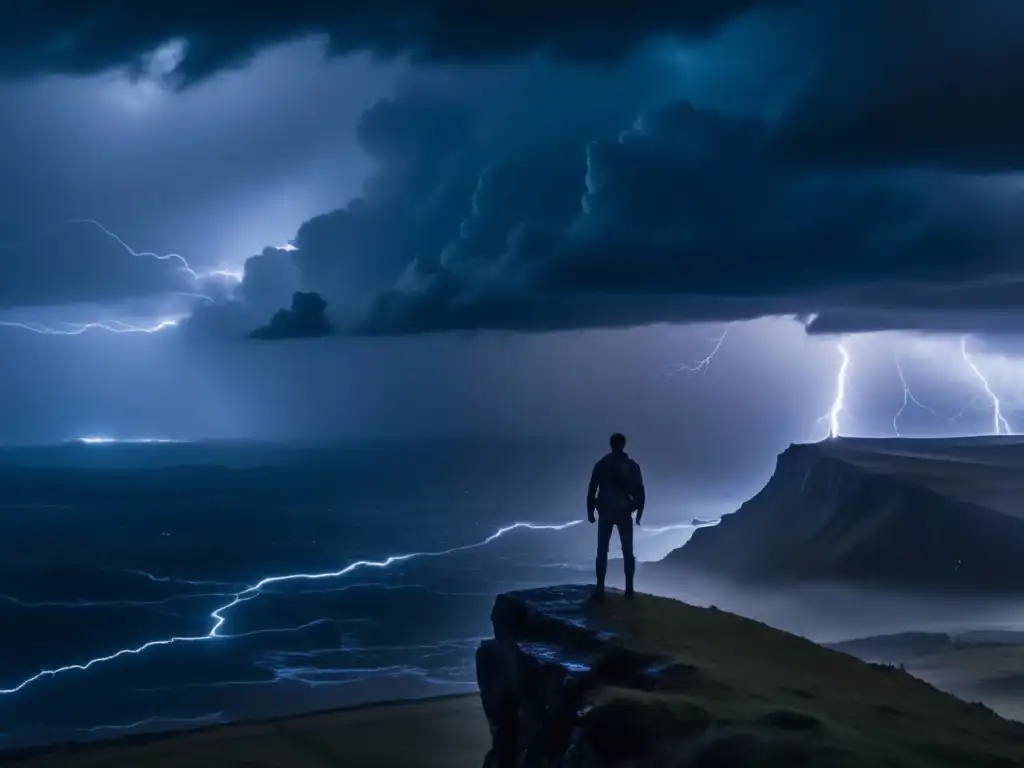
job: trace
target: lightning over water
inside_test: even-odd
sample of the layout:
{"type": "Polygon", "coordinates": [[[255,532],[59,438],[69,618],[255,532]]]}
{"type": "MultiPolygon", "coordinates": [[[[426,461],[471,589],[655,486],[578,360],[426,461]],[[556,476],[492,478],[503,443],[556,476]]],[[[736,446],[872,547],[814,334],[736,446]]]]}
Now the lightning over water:
{"type": "Polygon", "coordinates": [[[262,630],[231,636],[222,632],[232,608],[256,598],[267,586],[294,581],[317,581],[340,578],[360,569],[385,569],[395,564],[415,559],[443,557],[484,547],[510,532],[522,529],[536,531],[561,531],[580,524],[580,519],[560,524],[539,524],[519,522],[503,527],[480,541],[436,551],[412,552],[392,555],[380,560],[357,560],[338,570],[310,573],[295,573],[267,577],[233,594],[229,600],[209,613],[212,625],[206,634],[182,635],[154,639],[134,647],[123,648],[85,661],[42,670],[10,687],[0,689],[2,695],[15,694],[38,681],[71,672],[88,670],[98,665],[127,656],[136,656],[152,649],[174,645],[223,640],[258,633],[296,631],[300,627],[262,630]]]}
{"type": "Polygon", "coordinates": [[[88,733],[136,731],[143,728],[157,726],[204,725],[222,722],[224,713],[219,711],[210,714],[193,717],[155,717],[147,718],[130,723],[111,725],[100,725],[77,729],[81,732],[88,733]]]}

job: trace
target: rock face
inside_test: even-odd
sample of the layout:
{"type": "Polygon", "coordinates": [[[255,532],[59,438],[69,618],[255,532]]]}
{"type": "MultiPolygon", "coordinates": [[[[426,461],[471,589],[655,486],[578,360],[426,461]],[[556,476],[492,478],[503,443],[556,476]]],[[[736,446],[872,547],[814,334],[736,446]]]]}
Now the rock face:
{"type": "Polygon", "coordinates": [[[497,598],[492,613],[494,639],[485,641],[477,651],[477,678],[494,745],[485,758],[484,768],[683,768],[886,767],[959,766],[974,768],[1024,766],[1024,725],[1003,720],[982,706],[962,702],[897,669],[873,665],[735,615],[645,595],[627,603],[614,591],[603,604],[588,604],[586,586],[567,586],[504,594],[497,598]]]}
{"type": "Polygon", "coordinates": [[[827,582],[925,591],[1024,592],[1024,572],[1019,563],[1024,547],[1024,507],[1018,502],[1024,490],[1024,445],[1014,442],[997,443],[990,440],[863,440],[841,438],[814,444],[793,445],[779,456],[774,474],[765,487],[734,514],[726,515],[717,526],[697,529],[688,543],[651,568],[702,571],[746,583],[827,582]]]}

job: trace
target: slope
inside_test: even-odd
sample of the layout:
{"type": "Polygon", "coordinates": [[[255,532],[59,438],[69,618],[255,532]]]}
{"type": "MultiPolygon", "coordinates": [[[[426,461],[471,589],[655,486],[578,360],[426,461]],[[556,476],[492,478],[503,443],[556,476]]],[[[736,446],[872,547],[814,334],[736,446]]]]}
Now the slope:
{"type": "Polygon", "coordinates": [[[697,530],[687,544],[667,556],[656,569],[692,569],[744,581],[773,582],[828,582],[933,591],[1024,592],[1024,568],[1019,567],[1024,545],[1024,443],[1015,439],[877,440],[837,438],[813,444],[792,445],[778,457],[775,471],[764,489],[715,527],[697,530]]]}

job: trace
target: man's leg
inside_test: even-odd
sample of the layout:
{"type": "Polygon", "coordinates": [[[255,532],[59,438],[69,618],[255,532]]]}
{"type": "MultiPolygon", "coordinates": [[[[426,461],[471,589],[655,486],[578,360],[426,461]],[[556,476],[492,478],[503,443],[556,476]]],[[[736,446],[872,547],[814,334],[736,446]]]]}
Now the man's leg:
{"type": "Polygon", "coordinates": [[[622,550],[625,580],[625,594],[627,598],[633,597],[634,589],[635,559],[633,543],[634,537],[632,514],[626,514],[623,518],[616,521],[622,550]]]}
{"type": "Polygon", "coordinates": [[[598,540],[596,564],[597,590],[597,595],[603,595],[604,591],[610,542],[615,520],[609,515],[598,515],[598,540]]]}

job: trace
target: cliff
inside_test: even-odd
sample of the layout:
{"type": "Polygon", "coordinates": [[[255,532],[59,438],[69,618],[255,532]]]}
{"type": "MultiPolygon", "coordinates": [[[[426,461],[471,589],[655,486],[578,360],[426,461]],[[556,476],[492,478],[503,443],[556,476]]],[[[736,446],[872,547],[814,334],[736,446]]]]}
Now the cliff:
{"type": "Polygon", "coordinates": [[[1024,725],[1007,721],[981,706],[963,702],[899,670],[876,666],[736,615],[645,595],[628,604],[614,593],[604,605],[586,604],[586,587],[567,586],[499,595],[492,611],[494,639],[483,642],[477,653],[477,674],[483,705],[494,743],[484,762],[485,768],[587,768],[659,766],[725,768],[809,766],[831,767],[1015,766],[1024,764],[1024,725]]]}
{"type": "Polygon", "coordinates": [[[840,438],[813,444],[793,445],[778,457],[775,471],[764,489],[713,528],[698,529],[688,543],[670,554],[651,570],[690,569],[753,582],[827,582],[933,591],[1024,592],[1024,570],[1019,565],[1024,546],[1024,470],[1024,444],[1014,439],[870,440],[840,438]]]}

